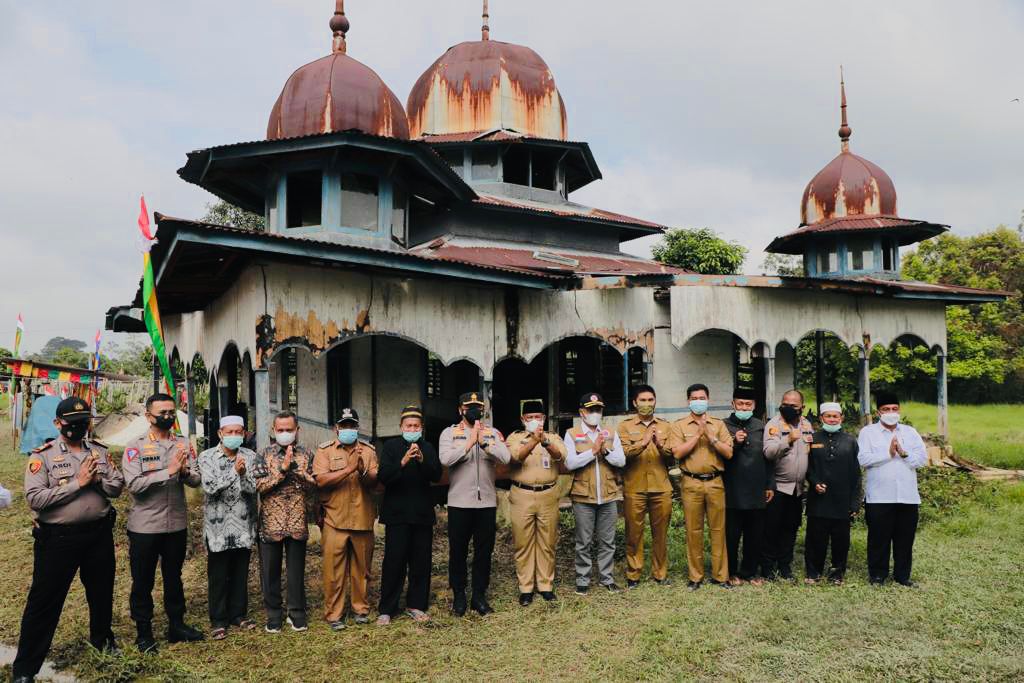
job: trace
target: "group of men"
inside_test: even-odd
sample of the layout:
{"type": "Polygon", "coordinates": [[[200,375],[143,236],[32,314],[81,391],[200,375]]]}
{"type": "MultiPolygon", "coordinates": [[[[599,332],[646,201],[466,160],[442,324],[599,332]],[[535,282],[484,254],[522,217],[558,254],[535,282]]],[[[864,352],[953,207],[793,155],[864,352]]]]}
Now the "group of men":
{"type": "Polygon", "coordinates": [[[377,624],[386,625],[400,613],[401,592],[408,576],[405,614],[418,622],[428,621],[434,506],[432,489],[447,467],[448,569],[453,614],[493,612],[487,598],[495,540],[499,465],[510,470],[509,506],[520,606],[529,606],[536,595],[554,602],[555,553],[559,527],[560,475],[568,475],[575,526],[575,593],[588,594],[596,563],[597,583],[612,593],[621,590],[614,579],[615,527],[621,506],[626,521],[626,588],[639,586],[645,564],[644,530],[651,526],[651,576],[655,583],[668,586],[668,534],[675,480],[679,477],[686,532],[689,589],[697,590],[705,580],[705,518],[710,534],[712,583],[725,587],[791,577],[795,543],[806,507],[805,580],[813,584],[826,577],[825,558],[831,544],[831,581],[844,581],[852,520],[865,500],[869,577],[877,585],[888,579],[891,553],[896,583],[909,585],[919,502],[915,470],[928,462],[919,433],[900,422],[898,398],[877,394],[878,422],[862,428],[858,440],[844,432],[841,405],[821,403],[817,431],[804,415],[804,398],[796,389],[785,393],[777,415],[766,424],[754,417],[755,395],[741,388],[734,391],[731,414],[723,420],[709,415],[709,387],[696,383],[687,389],[688,415],[671,423],[657,417],[656,390],[646,385],[634,388],[632,415],[610,428],[599,393],[583,394],[579,403],[580,423],[562,436],[546,430],[546,409],[541,399],[521,402],[522,428],[507,438],[484,422],[484,401],[475,391],[460,397],[459,422],[444,430],[437,450],[424,438],[422,409],[408,405],[400,415],[401,436],[385,441],[381,454],[359,438],[359,415],[347,407],[336,417],[336,437],[311,450],[298,443],[299,419],[287,410],[274,416],[271,443],[258,453],[245,447],[245,421],[236,415],[221,418],[217,445],[196,455],[186,439],[173,433],[177,413],[172,397],[158,393],[146,400],[149,433],[127,446],[119,469],[104,446],[87,438],[91,410],[83,399],[69,398],[58,405],[55,422],[60,435],[31,454],[25,476],[25,496],[35,515],[34,569],[13,670],[14,680],[32,680],[43,663],[74,575],[79,571],[90,609],[90,643],[99,650],[117,651],[111,624],[115,569],[112,500],[126,487],[132,499],[127,522],[131,576],[130,610],[141,652],[155,652],[152,591],[158,562],[162,571],[168,642],[203,640],[204,633],[184,623],[186,604],[181,575],[187,548],[186,486],[203,488],[211,638],[224,639],[230,629],[256,629],[248,614],[248,574],[252,546],[258,546],[267,633],[307,630],[305,563],[310,521],[322,527],[324,617],[333,630],[369,621],[368,589],[380,492],[379,520],[386,528],[377,624]],[[281,594],[282,562],[287,568],[287,596],[281,594]],[[865,493],[861,494],[861,468],[866,471],[865,493]],[[473,550],[472,573],[467,569],[470,544],[473,550]]]}

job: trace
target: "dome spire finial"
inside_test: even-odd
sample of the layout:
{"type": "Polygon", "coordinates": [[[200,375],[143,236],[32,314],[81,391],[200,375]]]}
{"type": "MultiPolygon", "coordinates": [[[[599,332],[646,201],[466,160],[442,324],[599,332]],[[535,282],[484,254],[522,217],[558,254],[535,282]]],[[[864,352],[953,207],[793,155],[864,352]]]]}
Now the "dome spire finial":
{"type": "Polygon", "coordinates": [[[482,40],[487,42],[490,38],[489,16],[489,4],[488,0],[483,0],[483,12],[482,19],[483,17],[482,30],[482,40]]]}
{"type": "Polygon", "coordinates": [[[848,124],[847,117],[847,103],[845,89],[845,85],[842,65],[840,66],[841,78],[841,125],[838,132],[841,142],[842,152],[849,152],[849,140],[853,131],[848,124]]]}
{"type": "Polygon", "coordinates": [[[346,53],[347,49],[346,35],[350,27],[350,23],[345,14],[344,7],[344,0],[336,0],[336,6],[334,14],[331,19],[329,24],[333,34],[332,49],[333,53],[346,53]]]}

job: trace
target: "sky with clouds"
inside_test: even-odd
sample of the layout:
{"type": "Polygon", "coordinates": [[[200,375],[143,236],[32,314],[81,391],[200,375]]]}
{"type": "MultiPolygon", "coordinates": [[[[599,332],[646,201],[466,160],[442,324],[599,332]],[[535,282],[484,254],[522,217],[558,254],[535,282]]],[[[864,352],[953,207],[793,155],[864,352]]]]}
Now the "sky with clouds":
{"type": "MultiPolygon", "coordinates": [[[[768,241],[798,225],[801,192],[812,175],[838,153],[838,70],[845,65],[853,150],[882,166],[896,182],[901,215],[946,223],[964,235],[1001,224],[1018,225],[1024,206],[1024,4],[1017,0],[865,0],[856,4],[814,0],[729,3],[656,0],[491,0],[492,38],[531,46],[549,63],[567,105],[571,139],[589,141],[606,178],[572,196],[577,201],[678,226],[711,227],[752,250],[745,270],[757,273],[768,241]]],[[[11,346],[17,312],[27,319],[23,350],[36,351],[53,335],[91,340],[108,306],[130,302],[141,271],[135,225],[139,194],[145,192],[151,211],[198,218],[212,197],[176,177],[188,150],[263,138],[270,109],[291,70],[330,52],[330,0],[178,0],[162,3],[116,0],[81,3],[0,0],[0,226],[5,284],[0,302],[0,346],[11,346]]],[[[403,102],[416,79],[448,46],[479,37],[480,0],[348,0],[349,54],[376,69],[403,102]]],[[[628,252],[649,253],[648,242],[626,244],[628,252]]]]}

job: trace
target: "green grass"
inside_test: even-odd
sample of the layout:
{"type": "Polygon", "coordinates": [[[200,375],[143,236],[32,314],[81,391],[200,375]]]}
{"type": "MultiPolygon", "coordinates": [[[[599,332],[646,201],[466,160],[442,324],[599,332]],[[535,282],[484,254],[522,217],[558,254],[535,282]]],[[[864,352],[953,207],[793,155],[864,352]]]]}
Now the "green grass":
{"type": "MultiPolygon", "coordinates": [[[[1001,468],[1024,469],[1024,404],[989,404],[985,405],[951,405],[949,409],[950,440],[956,454],[977,463],[1001,468]]],[[[937,410],[934,405],[919,403],[906,403],[901,407],[904,415],[920,432],[936,432],[937,410]]]]}
{"type": "MultiPolygon", "coordinates": [[[[685,590],[683,530],[678,509],[671,527],[671,589],[644,583],[640,589],[614,596],[598,591],[585,599],[571,595],[571,521],[566,518],[559,549],[559,602],[551,608],[539,600],[526,610],[517,606],[509,531],[499,530],[492,594],[496,615],[455,620],[447,612],[444,528],[435,531],[434,623],[420,628],[404,617],[389,628],[353,627],[335,635],[319,618],[322,608],[318,547],[310,546],[307,574],[311,628],[306,634],[231,634],[226,641],[161,646],[160,655],[146,658],[131,651],[132,629],[126,597],[130,586],[123,513],[115,533],[118,564],[114,628],[127,653],[120,658],[100,657],[86,648],[87,614],[82,586],[74,584],[50,656],[85,680],[250,680],[255,681],[334,680],[590,680],[684,679],[758,681],[771,680],[1020,680],[1024,675],[1021,647],[1024,635],[1024,485],[980,483],[959,472],[943,471],[924,476],[927,499],[915,557],[916,590],[868,587],[865,576],[865,528],[855,525],[848,585],[836,588],[784,584],[727,591],[709,586],[691,594],[685,590]]],[[[29,518],[20,485],[25,459],[10,452],[9,436],[0,441],[0,480],[15,492],[15,506],[0,513],[0,591],[8,598],[0,603],[0,642],[14,644],[32,570],[29,518]]],[[[189,557],[184,574],[190,623],[207,628],[205,570],[198,514],[192,514],[189,557]]],[[[250,580],[251,614],[263,624],[254,564],[250,580]]],[[[378,545],[372,587],[376,589],[382,549],[378,545]]],[[[158,635],[164,627],[158,606],[158,635]]]]}

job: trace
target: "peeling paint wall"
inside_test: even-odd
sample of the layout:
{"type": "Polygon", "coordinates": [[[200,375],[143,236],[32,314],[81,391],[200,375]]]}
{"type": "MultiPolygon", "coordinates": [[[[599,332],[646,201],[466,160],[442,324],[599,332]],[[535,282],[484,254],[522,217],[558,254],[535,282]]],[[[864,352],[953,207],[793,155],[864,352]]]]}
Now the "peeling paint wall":
{"type": "MultiPolygon", "coordinates": [[[[685,406],[688,402],[684,393],[687,386],[694,383],[702,383],[708,386],[710,394],[709,399],[710,406],[726,406],[730,404],[734,387],[733,337],[729,334],[717,331],[713,331],[700,334],[690,339],[682,349],[677,351],[679,355],[679,379],[681,390],[680,405],[685,406]]],[[[717,416],[723,417],[729,414],[728,410],[711,411],[717,416]]]]}

